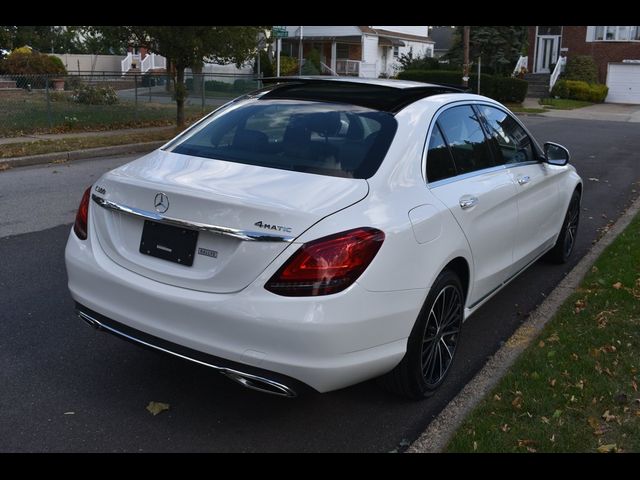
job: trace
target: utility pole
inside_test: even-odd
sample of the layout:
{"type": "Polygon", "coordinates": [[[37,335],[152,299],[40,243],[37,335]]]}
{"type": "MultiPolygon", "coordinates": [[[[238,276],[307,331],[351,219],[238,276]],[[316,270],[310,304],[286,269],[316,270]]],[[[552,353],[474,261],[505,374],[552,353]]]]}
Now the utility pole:
{"type": "Polygon", "coordinates": [[[302,74],[303,51],[303,26],[300,26],[300,30],[299,51],[299,76],[303,75],[302,74]]]}
{"type": "Polygon", "coordinates": [[[468,87],[469,75],[470,66],[469,63],[469,53],[470,31],[470,26],[464,26],[463,29],[463,82],[463,86],[468,87]]]}

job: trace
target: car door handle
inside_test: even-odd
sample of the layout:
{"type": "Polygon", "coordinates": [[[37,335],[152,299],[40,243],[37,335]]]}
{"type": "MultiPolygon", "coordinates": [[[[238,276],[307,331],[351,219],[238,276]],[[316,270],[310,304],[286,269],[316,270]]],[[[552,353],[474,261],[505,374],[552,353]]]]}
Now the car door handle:
{"type": "Polygon", "coordinates": [[[465,195],[459,199],[459,204],[462,209],[468,209],[476,205],[479,201],[477,197],[470,195],[465,195]]]}
{"type": "Polygon", "coordinates": [[[531,179],[530,176],[525,175],[518,178],[517,181],[519,185],[524,185],[530,182],[531,179]]]}

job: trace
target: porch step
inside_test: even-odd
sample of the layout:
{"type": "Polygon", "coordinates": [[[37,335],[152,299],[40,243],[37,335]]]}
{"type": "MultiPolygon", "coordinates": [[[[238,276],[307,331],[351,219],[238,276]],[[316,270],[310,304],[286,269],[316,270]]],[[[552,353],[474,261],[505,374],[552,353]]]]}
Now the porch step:
{"type": "Polygon", "coordinates": [[[540,98],[544,98],[549,96],[549,90],[550,74],[534,74],[530,73],[525,75],[524,79],[528,82],[528,86],[527,97],[540,98]]]}

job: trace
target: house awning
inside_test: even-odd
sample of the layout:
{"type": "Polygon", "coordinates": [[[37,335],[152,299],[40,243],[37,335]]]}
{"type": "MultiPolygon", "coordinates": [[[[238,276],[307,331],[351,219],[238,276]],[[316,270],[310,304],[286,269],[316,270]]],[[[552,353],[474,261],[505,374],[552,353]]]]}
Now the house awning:
{"type": "Polygon", "coordinates": [[[405,43],[401,40],[397,38],[384,36],[379,36],[379,46],[390,46],[394,47],[397,46],[405,46],[405,43]]]}

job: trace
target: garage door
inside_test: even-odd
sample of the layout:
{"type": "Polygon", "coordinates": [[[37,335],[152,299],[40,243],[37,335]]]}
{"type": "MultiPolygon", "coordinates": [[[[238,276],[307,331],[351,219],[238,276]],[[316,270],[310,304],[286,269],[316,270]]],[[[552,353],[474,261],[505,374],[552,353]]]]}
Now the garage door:
{"type": "Polygon", "coordinates": [[[610,63],[608,66],[607,85],[609,89],[608,95],[606,99],[607,102],[614,103],[640,104],[640,64],[618,64],[610,63]]]}

